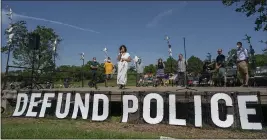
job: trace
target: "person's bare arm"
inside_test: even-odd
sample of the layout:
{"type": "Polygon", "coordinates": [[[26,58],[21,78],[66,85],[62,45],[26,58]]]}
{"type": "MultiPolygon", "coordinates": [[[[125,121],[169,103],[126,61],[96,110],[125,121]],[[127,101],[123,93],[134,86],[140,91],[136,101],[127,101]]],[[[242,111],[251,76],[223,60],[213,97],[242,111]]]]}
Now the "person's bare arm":
{"type": "Polygon", "coordinates": [[[122,60],[121,59],[121,53],[120,53],[117,58],[118,61],[122,60]]]}
{"type": "Polygon", "coordinates": [[[127,59],[123,58],[122,61],[131,62],[131,58],[130,55],[127,59]]]}

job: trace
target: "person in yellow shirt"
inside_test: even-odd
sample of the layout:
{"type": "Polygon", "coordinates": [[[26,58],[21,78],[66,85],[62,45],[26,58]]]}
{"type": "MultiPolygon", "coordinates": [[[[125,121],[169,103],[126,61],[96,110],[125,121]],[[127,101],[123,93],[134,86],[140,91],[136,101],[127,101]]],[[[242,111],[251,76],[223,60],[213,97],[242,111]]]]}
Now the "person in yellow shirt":
{"type": "Polygon", "coordinates": [[[107,60],[104,65],[106,77],[105,85],[107,88],[108,84],[107,85],[108,81],[109,80],[112,78],[112,74],[113,72],[114,66],[111,61],[110,57],[108,57],[107,60]]]}

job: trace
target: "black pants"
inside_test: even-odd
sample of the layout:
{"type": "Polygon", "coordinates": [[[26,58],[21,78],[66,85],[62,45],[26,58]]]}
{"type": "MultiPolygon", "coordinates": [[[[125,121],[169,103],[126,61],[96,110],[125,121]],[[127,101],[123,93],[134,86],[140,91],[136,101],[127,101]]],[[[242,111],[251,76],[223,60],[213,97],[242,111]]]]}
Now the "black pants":
{"type": "Polygon", "coordinates": [[[179,86],[185,86],[185,72],[178,72],[178,77],[177,82],[179,86]]]}
{"type": "Polygon", "coordinates": [[[97,72],[96,71],[92,71],[92,81],[91,82],[95,85],[97,82],[97,72]]]}

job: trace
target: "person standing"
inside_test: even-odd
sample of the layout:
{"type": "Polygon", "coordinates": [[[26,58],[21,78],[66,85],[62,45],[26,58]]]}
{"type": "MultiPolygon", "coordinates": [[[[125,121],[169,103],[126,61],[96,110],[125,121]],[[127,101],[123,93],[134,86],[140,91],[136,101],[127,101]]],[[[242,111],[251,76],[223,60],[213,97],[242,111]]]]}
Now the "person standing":
{"type": "Polygon", "coordinates": [[[97,72],[99,65],[100,64],[96,61],[96,57],[93,57],[93,61],[92,61],[90,66],[92,75],[91,85],[92,84],[91,86],[96,88],[97,90],[97,72]]]}
{"type": "Polygon", "coordinates": [[[226,79],[225,81],[226,77],[224,76],[226,76],[225,61],[225,57],[222,53],[222,49],[218,49],[217,54],[218,52],[218,56],[216,58],[216,70],[218,70],[218,79],[220,84],[223,78],[223,85],[227,84],[226,83],[226,79]]]}
{"type": "Polygon", "coordinates": [[[161,58],[158,60],[157,67],[157,71],[156,76],[160,85],[164,84],[163,85],[165,86],[165,84],[163,80],[165,76],[164,70],[165,66],[165,64],[164,64],[162,59],[161,58]]]}
{"type": "Polygon", "coordinates": [[[185,86],[185,80],[186,72],[185,74],[186,70],[186,61],[184,59],[182,54],[179,54],[178,62],[177,64],[178,68],[177,70],[178,74],[177,79],[178,77],[177,84],[178,82],[178,86],[185,86]]]}
{"type": "Polygon", "coordinates": [[[144,74],[143,76],[144,67],[141,59],[139,58],[137,62],[136,63],[137,77],[137,84],[141,86],[142,85],[144,84],[144,79],[143,81],[144,74]]]}
{"type": "Polygon", "coordinates": [[[114,67],[113,63],[111,61],[110,57],[108,57],[106,62],[104,64],[105,73],[106,77],[105,82],[105,86],[108,87],[108,79],[109,81],[112,77],[112,75],[114,67]]]}
{"type": "Polygon", "coordinates": [[[237,42],[237,68],[239,73],[242,78],[243,82],[242,80],[243,85],[241,86],[246,87],[248,87],[249,76],[248,71],[248,58],[249,58],[247,49],[246,49],[242,47],[242,43],[241,42],[237,42]]]}
{"type": "Polygon", "coordinates": [[[128,54],[127,49],[125,45],[121,45],[119,49],[119,53],[120,52],[117,58],[118,62],[118,70],[117,79],[117,83],[119,87],[119,89],[120,89],[124,88],[127,83],[127,75],[128,67],[128,63],[131,62],[131,58],[129,52],[128,54]]]}

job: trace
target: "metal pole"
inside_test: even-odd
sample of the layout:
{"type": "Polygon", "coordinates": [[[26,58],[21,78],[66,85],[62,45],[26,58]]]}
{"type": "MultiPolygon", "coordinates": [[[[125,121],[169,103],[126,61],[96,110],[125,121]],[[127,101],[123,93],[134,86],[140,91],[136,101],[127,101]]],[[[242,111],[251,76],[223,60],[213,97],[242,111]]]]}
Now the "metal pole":
{"type": "MultiPolygon", "coordinates": [[[[32,62],[32,66],[31,79],[31,89],[33,89],[34,81],[33,83],[34,79],[33,77],[34,75],[34,66],[35,62],[34,64],[35,60],[35,56],[36,58],[35,53],[35,48],[31,48],[33,52],[32,56],[33,54],[32,59],[33,59],[32,62]]],[[[34,47],[33,45],[32,47],[34,47]]]]}
{"type": "MultiPolygon", "coordinates": [[[[54,67],[54,71],[53,72],[55,76],[56,73],[56,62],[55,58],[56,52],[56,48],[53,56],[54,67]]],[[[55,83],[54,77],[52,83],[52,88],[54,88],[54,81],[55,83]]]]}
{"type": "Polygon", "coordinates": [[[137,62],[135,62],[136,70],[136,88],[138,84],[138,73],[137,62]]]}
{"type": "MultiPolygon", "coordinates": [[[[171,54],[169,56],[171,63],[171,71],[170,71],[172,75],[173,71],[173,63],[172,65],[173,61],[171,54]]],[[[170,45],[171,47],[169,40],[167,42],[169,47],[170,45]]],[[[173,80],[171,80],[172,88],[173,86],[173,80]]]]}
{"type": "Polygon", "coordinates": [[[187,81],[187,64],[186,60],[187,62],[186,55],[186,50],[185,41],[185,37],[183,38],[184,42],[184,50],[185,60],[186,66],[185,64],[186,68],[184,76],[185,74],[184,82],[185,80],[185,84],[186,88],[188,84],[187,81]]]}
{"type": "Polygon", "coordinates": [[[82,67],[82,87],[84,87],[84,59],[82,59],[82,64],[83,62],[82,67]]]}
{"type": "MultiPolygon", "coordinates": [[[[171,75],[173,73],[172,64],[173,60],[172,62],[172,57],[170,55],[171,61],[171,75]]],[[[173,80],[171,80],[172,84],[172,88],[173,86],[173,80]]]]}

